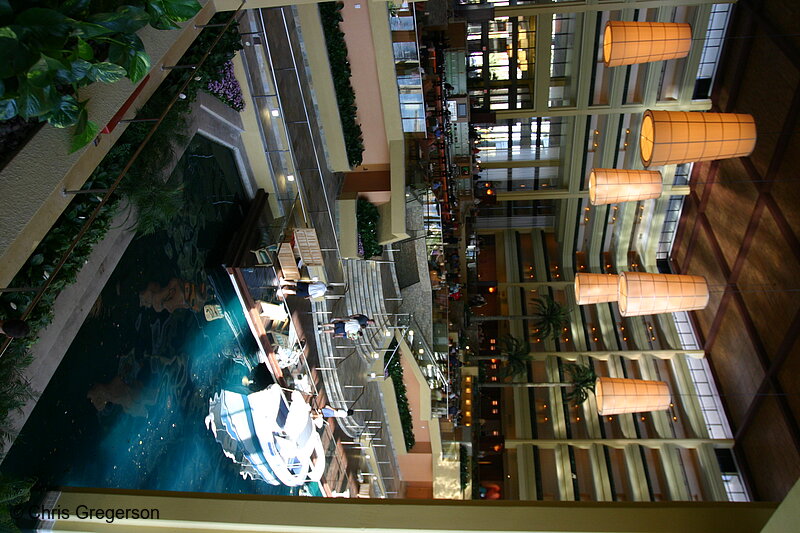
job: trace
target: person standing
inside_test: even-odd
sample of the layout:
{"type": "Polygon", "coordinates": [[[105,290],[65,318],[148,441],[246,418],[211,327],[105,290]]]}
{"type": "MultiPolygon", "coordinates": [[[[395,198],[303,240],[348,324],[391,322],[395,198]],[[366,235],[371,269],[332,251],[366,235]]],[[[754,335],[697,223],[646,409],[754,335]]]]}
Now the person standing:
{"type": "Polygon", "coordinates": [[[363,334],[360,322],[356,319],[349,317],[347,318],[339,319],[335,319],[328,323],[320,326],[320,331],[323,333],[332,333],[336,337],[343,337],[354,338],[361,334],[363,334]]]}
{"type": "Polygon", "coordinates": [[[372,325],[375,324],[375,321],[363,314],[355,314],[348,317],[358,321],[362,329],[366,329],[368,325],[372,325]]]}
{"type": "Polygon", "coordinates": [[[312,410],[311,417],[316,428],[321,428],[324,424],[324,418],[343,418],[354,415],[354,409],[335,409],[329,406],[326,406],[319,409],[312,410]]]}
{"type": "Polygon", "coordinates": [[[303,281],[281,280],[280,292],[284,295],[296,295],[308,299],[316,299],[324,297],[331,288],[324,283],[316,280],[308,282],[303,281]]]}

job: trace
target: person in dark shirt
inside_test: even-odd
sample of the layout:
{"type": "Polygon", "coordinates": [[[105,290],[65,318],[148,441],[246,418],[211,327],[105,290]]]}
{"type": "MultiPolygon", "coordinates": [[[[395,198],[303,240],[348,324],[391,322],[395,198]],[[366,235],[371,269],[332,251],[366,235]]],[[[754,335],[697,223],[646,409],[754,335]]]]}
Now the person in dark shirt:
{"type": "Polygon", "coordinates": [[[374,320],[362,314],[354,314],[349,317],[358,321],[363,330],[369,325],[375,324],[374,320]]]}

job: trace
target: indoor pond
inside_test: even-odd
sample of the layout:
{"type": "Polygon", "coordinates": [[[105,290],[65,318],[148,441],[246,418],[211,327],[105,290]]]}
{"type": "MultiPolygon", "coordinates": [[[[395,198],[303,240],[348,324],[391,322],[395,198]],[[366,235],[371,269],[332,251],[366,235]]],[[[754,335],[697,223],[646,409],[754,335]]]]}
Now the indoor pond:
{"type": "Polygon", "coordinates": [[[211,396],[223,389],[243,392],[242,379],[257,362],[258,350],[232,286],[218,262],[231,236],[243,219],[245,195],[232,151],[198,135],[192,141],[169,179],[183,181],[185,207],[182,214],[168,229],[133,239],[1,467],[5,473],[20,477],[35,477],[45,485],[239,493],[290,494],[289,488],[241,478],[237,466],[222,454],[222,450],[204,424],[211,396]],[[210,304],[223,315],[208,322],[203,307],[210,304]]]}

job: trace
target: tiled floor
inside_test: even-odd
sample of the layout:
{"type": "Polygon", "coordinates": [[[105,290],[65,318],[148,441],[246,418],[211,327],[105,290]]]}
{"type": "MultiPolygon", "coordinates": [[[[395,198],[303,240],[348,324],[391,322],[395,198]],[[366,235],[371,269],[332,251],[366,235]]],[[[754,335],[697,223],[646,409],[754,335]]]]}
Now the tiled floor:
{"type": "Polygon", "coordinates": [[[800,182],[794,159],[800,155],[800,39],[795,31],[800,25],[800,9],[794,0],[742,0],[736,6],[713,98],[716,111],[753,114],[759,131],[756,149],[749,157],[694,165],[692,192],[685,205],[672,257],[676,271],[707,276],[713,294],[707,309],[693,315],[712,367],[737,440],[735,452],[755,500],[781,500],[800,475],[800,344],[797,340],[800,329],[800,182]]]}

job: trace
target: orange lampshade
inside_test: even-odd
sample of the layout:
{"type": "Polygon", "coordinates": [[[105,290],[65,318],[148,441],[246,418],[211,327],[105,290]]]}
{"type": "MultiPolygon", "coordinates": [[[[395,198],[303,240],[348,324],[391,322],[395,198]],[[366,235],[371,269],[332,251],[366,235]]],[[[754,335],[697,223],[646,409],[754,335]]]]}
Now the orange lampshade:
{"type": "Polygon", "coordinates": [[[607,415],[665,410],[669,408],[671,397],[669,389],[665,382],[623,378],[600,377],[596,380],[594,391],[597,403],[598,414],[607,415]]]}
{"type": "Polygon", "coordinates": [[[603,59],[606,67],[612,67],[679,58],[687,56],[691,45],[691,28],[689,24],[681,23],[638,22],[626,21],[609,21],[605,28],[603,42],[603,59]]]}
{"type": "Polygon", "coordinates": [[[617,301],[618,297],[618,280],[619,276],[614,274],[601,274],[579,273],[576,275],[574,288],[578,305],[594,304],[617,301]]]}
{"type": "Polygon", "coordinates": [[[647,110],[644,115],[640,136],[640,144],[641,158],[644,166],[674,164],[747,156],[754,150],[756,139],[756,129],[753,117],[747,114],[659,111],[647,110]]]}
{"type": "Polygon", "coordinates": [[[643,170],[605,169],[593,169],[589,178],[589,196],[591,205],[600,205],[631,201],[644,200],[658,198],[662,191],[662,177],[660,172],[643,170]]]}
{"type": "Polygon", "coordinates": [[[708,286],[704,277],[691,275],[659,274],[640,272],[622,272],[619,276],[619,310],[621,315],[625,317],[702,309],[708,304],[709,296],[708,286]]]}

